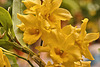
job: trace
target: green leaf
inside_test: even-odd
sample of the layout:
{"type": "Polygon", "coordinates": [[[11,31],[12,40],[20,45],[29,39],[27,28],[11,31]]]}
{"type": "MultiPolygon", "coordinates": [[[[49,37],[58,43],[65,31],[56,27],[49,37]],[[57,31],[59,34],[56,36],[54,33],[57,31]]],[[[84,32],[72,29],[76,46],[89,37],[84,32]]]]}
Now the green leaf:
{"type": "Polygon", "coordinates": [[[12,20],[10,15],[8,11],[1,7],[0,8],[0,22],[1,24],[4,28],[7,34],[8,33],[10,32],[10,36],[11,34],[14,38],[13,26],[12,25],[12,20]]]}
{"type": "Polygon", "coordinates": [[[21,23],[21,22],[17,17],[17,13],[22,14],[23,10],[25,7],[22,3],[21,1],[23,0],[13,0],[13,7],[12,14],[13,26],[15,34],[16,37],[19,42],[22,46],[26,46],[26,45],[23,40],[22,37],[23,39],[23,35],[22,31],[20,31],[16,25],[22,24],[21,23]]]}
{"type": "Polygon", "coordinates": [[[11,17],[8,11],[7,12],[4,8],[0,7],[0,22],[6,30],[7,31],[10,29],[8,28],[12,28],[12,22],[11,17]]]}
{"type": "Polygon", "coordinates": [[[0,47],[4,48],[8,50],[8,49],[12,49],[13,47],[13,43],[8,41],[3,40],[5,39],[0,39],[0,47]]]}
{"type": "Polygon", "coordinates": [[[2,27],[0,27],[0,33],[1,37],[3,35],[5,36],[1,39],[4,39],[6,41],[10,40],[9,39],[6,33],[5,34],[5,29],[2,27]]]}
{"type": "Polygon", "coordinates": [[[11,67],[20,67],[18,65],[15,57],[10,55],[6,55],[9,60],[9,61],[11,65],[11,67]]]}

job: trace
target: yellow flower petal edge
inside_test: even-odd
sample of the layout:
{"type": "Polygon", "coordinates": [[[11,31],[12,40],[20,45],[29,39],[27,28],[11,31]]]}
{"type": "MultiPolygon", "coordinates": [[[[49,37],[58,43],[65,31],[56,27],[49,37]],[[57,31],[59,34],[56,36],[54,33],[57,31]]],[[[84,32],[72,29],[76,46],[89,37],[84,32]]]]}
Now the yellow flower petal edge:
{"type": "Polygon", "coordinates": [[[84,39],[85,35],[86,37],[86,27],[88,20],[86,17],[83,21],[82,19],[83,22],[81,26],[81,32],[80,36],[81,40],[84,39]]]}
{"type": "Polygon", "coordinates": [[[94,60],[94,59],[88,48],[89,44],[83,44],[83,49],[82,50],[83,54],[85,57],[86,58],[91,59],[89,60],[94,60]]]}
{"type": "Polygon", "coordinates": [[[67,35],[71,34],[72,30],[73,32],[73,27],[70,25],[66,25],[68,26],[63,27],[61,31],[63,31],[61,32],[67,35]]]}
{"type": "Polygon", "coordinates": [[[17,25],[17,26],[20,30],[25,31],[26,27],[25,29],[26,25],[25,27],[24,23],[19,24],[21,25],[17,25]]]}
{"type": "Polygon", "coordinates": [[[30,14],[26,15],[17,14],[17,17],[26,25],[24,26],[31,27],[36,26],[34,27],[39,26],[37,25],[39,21],[37,19],[34,15],[30,14]]]}
{"type": "Polygon", "coordinates": [[[74,67],[90,67],[90,65],[91,61],[77,61],[79,62],[74,62],[74,67]]]}
{"type": "Polygon", "coordinates": [[[89,42],[91,42],[98,39],[99,37],[99,33],[90,33],[86,35],[84,41],[89,42]]]}
{"type": "Polygon", "coordinates": [[[27,9],[22,12],[25,14],[36,14],[36,12],[32,10],[27,9]]]}
{"type": "Polygon", "coordinates": [[[51,12],[49,13],[51,13],[58,8],[59,8],[62,2],[62,0],[52,0],[54,1],[50,0],[52,1],[51,6],[51,12]]]}
{"type": "Polygon", "coordinates": [[[70,20],[72,17],[69,11],[65,9],[61,8],[59,8],[55,10],[51,15],[51,17],[54,16],[56,20],[70,20]]]}
{"type": "Polygon", "coordinates": [[[48,47],[38,46],[35,48],[41,52],[49,52],[50,51],[50,47],[46,46],[48,47]]]}

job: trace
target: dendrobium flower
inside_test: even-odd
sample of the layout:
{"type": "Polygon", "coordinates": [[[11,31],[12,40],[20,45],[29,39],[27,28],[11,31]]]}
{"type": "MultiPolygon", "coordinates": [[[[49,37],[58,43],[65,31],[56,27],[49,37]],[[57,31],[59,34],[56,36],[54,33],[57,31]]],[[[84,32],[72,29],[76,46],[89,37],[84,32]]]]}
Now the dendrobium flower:
{"type": "Polygon", "coordinates": [[[72,17],[69,11],[65,9],[61,8],[59,8],[61,4],[62,0],[44,0],[42,5],[41,8],[37,9],[38,14],[37,12],[38,16],[41,16],[45,19],[49,21],[55,22],[59,20],[69,20],[71,17],[72,19],[72,17]]]}
{"type": "Polygon", "coordinates": [[[44,32],[46,33],[46,35],[44,39],[43,37],[44,45],[40,47],[40,46],[36,48],[41,52],[45,52],[45,51],[50,53],[51,58],[53,59],[54,63],[61,63],[65,66],[69,66],[70,65],[70,67],[73,67],[74,66],[74,62],[78,60],[79,60],[83,59],[80,57],[83,55],[87,58],[91,60],[92,60],[94,59],[91,54],[88,48],[90,42],[94,41],[94,40],[98,39],[99,35],[99,33],[90,33],[86,34],[86,25],[88,21],[88,20],[86,17],[83,21],[82,26],[81,24],[81,28],[74,27],[70,25],[68,25],[64,27],[58,32],[57,33],[57,29],[53,29],[48,32],[49,31],[44,32]],[[78,56],[75,58],[73,57],[78,56]],[[70,61],[69,59],[70,57],[70,61]],[[70,62],[71,64],[69,64],[70,62]],[[47,39],[48,38],[50,39],[47,39]],[[73,52],[74,51],[76,52],[73,52]]]}
{"type": "Polygon", "coordinates": [[[22,15],[18,14],[18,17],[23,23],[19,25],[16,26],[20,28],[20,30],[22,30],[24,32],[23,37],[24,42],[29,44],[30,45],[34,43],[40,38],[42,34],[39,27],[38,22],[39,22],[35,16],[33,15],[22,15]],[[33,18],[34,18],[34,19],[33,20],[33,18]]]}
{"type": "Polygon", "coordinates": [[[63,35],[61,32],[57,32],[57,30],[56,29],[52,30],[51,31],[48,36],[48,34],[45,36],[50,39],[43,40],[46,45],[36,47],[36,50],[37,48],[40,52],[44,52],[45,51],[50,53],[50,56],[54,62],[55,63],[60,63],[69,62],[73,62],[74,64],[74,61],[77,61],[82,59],[81,52],[80,53],[80,48],[78,46],[74,45],[75,40],[76,36],[75,37],[74,32],[67,36],[63,35]]]}
{"type": "Polygon", "coordinates": [[[72,33],[75,28],[76,32],[76,34],[75,32],[76,38],[75,45],[78,45],[81,50],[80,51],[82,52],[82,56],[83,55],[87,58],[91,60],[95,60],[94,59],[90,52],[88,48],[90,42],[91,42],[99,38],[99,33],[88,33],[87,35],[86,31],[86,27],[88,20],[86,17],[83,21],[82,19],[83,22],[81,26],[81,28],[76,28],[70,25],[65,26],[61,31],[63,32],[61,33],[65,33],[63,34],[68,35],[72,33]]]}
{"type": "Polygon", "coordinates": [[[6,58],[6,54],[5,56],[0,48],[0,67],[11,67],[11,66],[7,57],[6,58]]]}
{"type": "Polygon", "coordinates": [[[80,31],[79,35],[76,40],[75,44],[79,46],[81,49],[83,55],[87,58],[91,60],[95,60],[94,59],[90,52],[88,48],[90,42],[91,42],[99,38],[99,33],[90,33],[86,34],[86,27],[88,20],[86,17],[83,21],[82,19],[83,22],[81,26],[81,33],[80,31]]]}

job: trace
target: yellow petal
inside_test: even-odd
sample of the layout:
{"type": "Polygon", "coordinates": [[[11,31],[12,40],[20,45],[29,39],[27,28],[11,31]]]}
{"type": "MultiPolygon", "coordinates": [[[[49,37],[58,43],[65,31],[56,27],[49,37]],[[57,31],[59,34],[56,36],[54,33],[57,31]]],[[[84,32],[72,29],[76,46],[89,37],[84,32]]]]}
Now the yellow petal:
{"type": "Polygon", "coordinates": [[[3,53],[0,47],[0,67],[4,67],[5,63],[3,56],[3,53]]]}
{"type": "Polygon", "coordinates": [[[74,62],[67,62],[63,63],[64,66],[67,67],[74,67],[74,62]]]}
{"type": "Polygon", "coordinates": [[[36,14],[36,11],[27,9],[22,12],[25,14],[36,14]]]}
{"type": "Polygon", "coordinates": [[[38,46],[35,48],[41,52],[49,52],[50,51],[50,47],[46,46],[48,47],[38,46]]]}
{"type": "Polygon", "coordinates": [[[17,26],[20,30],[25,31],[26,27],[24,24],[24,23],[19,24],[21,25],[17,25],[17,26]]]}
{"type": "Polygon", "coordinates": [[[22,1],[25,5],[28,9],[29,8],[35,6],[37,4],[41,5],[41,1],[39,0],[24,0],[26,1],[22,1]]]}
{"type": "Polygon", "coordinates": [[[6,67],[11,67],[10,63],[7,57],[5,56],[7,55],[3,55],[5,63],[6,63],[6,67]]]}
{"type": "Polygon", "coordinates": [[[43,39],[44,43],[51,45],[51,46],[57,46],[57,45],[61,45],[61,43],[63,43],[65,39],[65,38],[63,34],[57,31],[57,29],[52,29],[52,30],[50,30],[50,32],[47,32],[44,30],[44,34],[45,34],[44,36],[42,36],[42,39],[43,39]],[[45,36],[45,35],[47,35],[45,36]]]}
{"type": "Polygon", "coordinates": [[[55,10],[51,15],[51,18],[53,15],[56,19],[57,20],[70,20],[72,17],[69,11],[65,9],[61,8],[59,8],[55,10]]]}
{"type": "Polygon", "coordinates": [[[91,60],[95,60],[94,59],[92,55],[89,50],[90,49],[86,49],[85,53],[85,57],[91,60]]]}
{"type": "Polygon", "coordinates": [[[90,33],[86,35],[84,41],[89,42],[91,42],[98,39],[99,37],[99,33],[90,33]]]}
{"type": "Polygon", "coordinates": [[[51,57],[55,63],[63,63],[63,61],[61,57],[59,55],[55,54],[55,53],[54,49],[51,49],[50,54],[51,57]]]}
{"type": "Polygon", "coordinates": [[[38,20],[35,16],[31,14],[27,15],[25,15],[17,14],[17,16],[25,25],[26,26],[31,27],[36,26],[34,27],[39,26],[37,25],[39,21],[38,20]]]}
{"type": "Polygon", "coordinates": [[[62,2],[62,0],[50,0],[52,1],[51,6],[52,4],[51,9],[50,13],[51,11],[51,13],[58,8],[59,8],[62,2]]]}
{"type": "Polygon", "coordinates": [[[62,28],[62,33],[66,34],[67,35],[68,35],[72,32],[73,28],[71,25],[68,25],[62,28]]]}
{"type": "Polygon", "coordinates": [[[86,36],[86,30],[85,32],[86,28],[86,27],[88,20],[86,17],[83,21],[82,19],[83,22],[81,26],[81,32],[80,36],[81,40],[85,38],[84,37],[86,36]]]}
{"type": "Polygon", "coordinates": [[[89,44],[83,44],[83,48],[82,51],[84,56],[90,60],[94,60],[94,59],[88,48],[89,44]]]}
{"type": "Polygon", "coordinates": [[[31,0],[24,0],[26,1],[22,1],[27,8],[29,8],[37,4],[35,3],[31,0]]]}
{"type": "Polygon", "coordinates": [[[37,11],[35,10],[41,7],[40,5],[39,5],[37,5],[30,8],[31,11],[37,11]]]}
{"type": "Polygon", "coordinates": [[[84,20],[82,20],[83,23],[87,23],[89,21],[86,17],[84,20]]]}
{"type": "Polygon", "coordinates": [[[65,48],[67,49],[70,45],[74,45],[76,39],[76,35],[73,33],[69,34],[66,38],[66,42],[65,40],[64,46],[67,46],[65,48]]]}
{"type": "Polygon", "coordinates": [[[82,56],[81,51],[79,47],[75,45],[70,45],[66,50],[69,55],[68,57],[70,62],[72,62],[77,61],[82,59],[82,56]]]}
{"type": "Polygon", "coordinates": [[[83,67],[90,67],[90,65],[91,61],[81,61],[83,67]]]}
{"type": "Polygon", "coordinates": [[[23,35],[25,36],[23,38],[24,42],[29,44],[30,45],[34,43],[39,39],[42,34],[39,30],[32,28],[30,28],[26,30],[25,31],[23,35]]]}

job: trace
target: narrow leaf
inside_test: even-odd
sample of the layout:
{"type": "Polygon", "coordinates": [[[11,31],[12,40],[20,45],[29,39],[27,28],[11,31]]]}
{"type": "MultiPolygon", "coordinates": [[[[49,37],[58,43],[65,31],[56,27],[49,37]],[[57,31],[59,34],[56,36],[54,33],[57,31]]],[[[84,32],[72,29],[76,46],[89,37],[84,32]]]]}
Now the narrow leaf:
{"type": "Polygon", "coordinates": [[[8,41],[3,40],[5,39],[0,39],[0,47],[7,49],[12,49],[13,47],[13,43],[8,41]]]}
{"type": "Polygon", "coordinates": [[[23,39],[23,32],[19,30],[17,26],[15,26],[21,24],[21,22],[17,17],[17,13],[22,14],[22,12],[24,8],[24,6],[21,1],[23,0],[13,0],[13,5],[12,16],[13,24],[14,32],[16,36],[17,39],[22,46],[26,46],[26,45],[23,40],[22,37],[23,39]]]}
{"type": "Polygon", "coordinates": [[[7,34],[8,33],[10,32],[10,36],[11,34],[14,38],[13,26],[12,25],[12,20],[10,15],[8,11],[5,9],[1,7],[0,8],[0,22],[1,24],[4,28],[7,34]]]}

